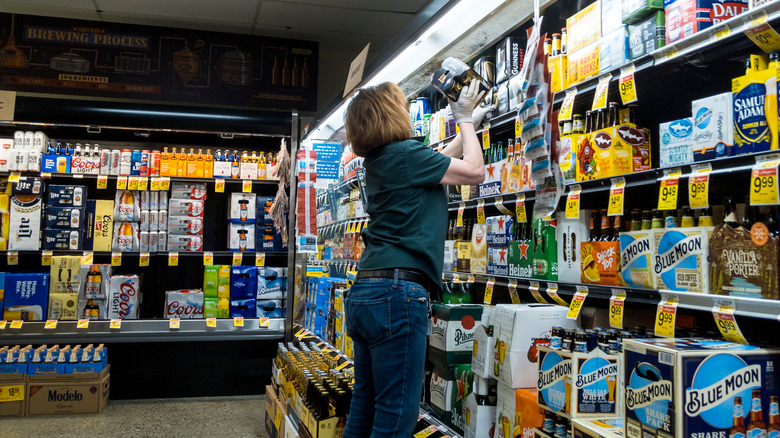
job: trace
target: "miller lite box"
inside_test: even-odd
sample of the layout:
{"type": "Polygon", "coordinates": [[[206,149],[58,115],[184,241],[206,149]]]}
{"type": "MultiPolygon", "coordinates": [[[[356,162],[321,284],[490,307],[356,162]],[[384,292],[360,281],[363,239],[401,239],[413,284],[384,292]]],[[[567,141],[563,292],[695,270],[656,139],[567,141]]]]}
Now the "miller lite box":
{"type": "Polygon", "coordinates": [[[766,436],[766,428],[771,410],[769,397],[777,395],[780,388],[776,374],[780,359],[780,350],[699,338],[678,339],[632,339],[623,341],[625,378],[625,430],[627,438],[639,438],[648,436],[694,438],[707,437],[766,436]]]}
{"type": "Polygon", "coordinates": [[[207,191],[205,183],[181,182],[174,182],[172,185],[170,199],[177,199],[205,200],[207,191]]]}
{"type": "Polygon", "coordinates": [[[452,305],[433,303],[432,308],[432,328],[429,337],[429,345],[433,355],[444,355],[442,362],[448,366],[460,363],[471,363],[471,359],[473,348],[474,331],[482,316],[483,306],[466,304],[460,305],[452,305]]]}
{"type": "Polygon", "coordinates": [[[656,235],[654,263],[654,275],[655,288],[681,292],[690,292],[709,293],[709,268],[707,259],[709,255],[709,237],[713,230],[713,227],[690,227],[684,228],[667,229],[662,235],[656,235]]]}
{"type": "Polygon", "coordinates": [[[659,152],[660,167],[671,167],[691,164],[694,160],[694,150],[693,119],[690,117],[659,124],[659,152]]]}
{"type": "Polygon", "coordinates": [[[619,237],[620,243],[620,277],[621,285],[634,288],[655,289],[654,284],[655,272],[654,268],[656,241],[656,236],[660,237],[664,231],[650,230],[641,230],[639,231],[621,232],[619,237]]]}
{"type": "Polygon", "coordinates": [[[568,308],[561,306],[546,304],[498,304],[491,316],[491,321],[494,327],[494,364],[492,377],[513,388],[527,388],[536,386],[537,376],[537,362],[539,358],[538,347],[549,345],[551,327],[556,326],[574,329],[578,322],[566,318],[568,308]]]}
{"type": "Polygon", "coordinates": [[[495,431],[492,438],[503,438],[526,437],[532,436],[533,427],[542,427],[544,419],[544,411],[537,405],[537,390],[533,388],[512,388],[499,382],[495,422],[495,431]]]}
{"type": "Polygon", "coordinates": [[[512,237],[512,233],[514,221],[511,215],[502,215],[498,216],[486,217],[487,233],[487,246],[493,248],[505,248],[512,237]]]}
{"type": "Polygon", "coordinates": [[[588,240],[589,234],[589,224],[590,210],[580,210],[579,219],[567,219],[564,212],[557,212],[557,227],[556,234],[558,266],[558,280],[568,282],[580,282],[580,243],[588,240]]]}
{"type": "Polygon", "coordinates": [[[41,238],[42,207],[43,201],[40,195],[12,195],[10,198],[10,220],[8,240],[8,250],[14,251],[27,250],[39,250],[41,238]]]}
{"type": "Polygon", "coordinates": [[[83,248],[83,231],[77,230],[45,229],[43,237],[43,250],[79,250],[83,248]]]}
{"type": "Polygon", "coordinates": [[[112,275],[109,281],[108,316],[109,319],[139,319],[139,314],[140,280],[138,275],[112,275]]]}
{"type": "Polygon", "coordinates": [[[203,318],[204,306],[204,292],[199,289],[183,289],[185,290],[166,291],[165,295],[166,299],[164,316],[166,319],[177,318],[203,318]]]}
{"type": "Polygon", "coordinates": [[[49,229],[81,229],[85,226],[86,213],[84,208],[58,207],[46,207],[44,211],[44,226],[49,229]]]}
{"type": "Polygon", "coordinates": [[[86,205],[87,195],[87,187],[81,186],[49,185],[47,191],[48,193],[47,206],[56,207],[82,207],[86,205]]]}

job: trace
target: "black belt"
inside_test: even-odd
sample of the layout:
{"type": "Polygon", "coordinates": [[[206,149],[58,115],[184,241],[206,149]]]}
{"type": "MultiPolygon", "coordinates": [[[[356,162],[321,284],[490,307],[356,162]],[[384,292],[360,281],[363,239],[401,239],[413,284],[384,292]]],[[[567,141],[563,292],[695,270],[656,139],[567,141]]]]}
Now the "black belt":
{"type": "MultiPolygon", "coordinates": [[[[431,280],[423,274],[416,272],[398,268],[398,280],[411,281],[419,284],[426,288],[430,292],[432,284],[431,280]]],[[[396,274],[396,269],[381,269],[377,270],[359,270],[355,279],[368,278],[379,278],[394,279],[396,274]]]]}

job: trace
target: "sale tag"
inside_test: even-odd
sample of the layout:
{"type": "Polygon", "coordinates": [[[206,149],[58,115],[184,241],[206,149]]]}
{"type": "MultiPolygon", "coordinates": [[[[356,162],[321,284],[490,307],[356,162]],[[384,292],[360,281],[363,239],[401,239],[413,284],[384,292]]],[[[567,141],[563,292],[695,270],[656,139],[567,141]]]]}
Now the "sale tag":
{"type": "Polygon", "coordinates": [[[18,265],[18,258],[19,256],[17,251],[9,251],[7,254],[7,265],[18,265]]]}
{"type": "Polygon", "coordinates": [[[437,427],[433,425],[431,425],[421,431],[416,433],[413,437],[414,438],[426,438],[438,431],[437,427]]]}
{"type": "Polygon", "coordinates": [[[624,105],[638,101],[634,74],[635,72],[635,67],[633,63],[621,68],[619,83],[619,89],[621,100],[624,105]]]}
{"type": "Polygon", "coordinates": [[[212,317],[208,317],[210,318],[206,318],[206,326],[210,328],[216,328],[216,324],[217,324],[216,318],[212,317]]]}
{"type": "Polygon", "coordinates": [[[260,267],[261,267],[265,265],[265,260],[266,256],[265,253],[256,253],[255,256],[255,266],[260,267]]]}
{"type": "Polygon", "coordinates": [[[99,175],[97,181],[97,189],[106,189],[108,184],[108,179],[107,175],[99,175]]]}
{"type": "Polygon", "coordinates": [[[567,318],[576,320],[580,313],[588,293],[588,288],[585,286],[577,286],[577,291],[574,296],[570,304],[569,309],[567,313],[567,318]]]}
{"type": "Polygon", "coordinates": [[[259,318],[259,327],[262,328],[269,328],[270,326],[270,318],[266,317],[263,317],[259,318]]]}
{"type": "Polygon", "coordinates": [[[494,288],[495,283],[496,279],[492,277],[489,277],[486,286],[484,297],[483,304],[488,305],[492,304],[492,296],[494,288]]]}
{"type": "Polygon", "coordinates": [[[135,176],[130,176],[128,180],[127,190],[138,190],[138,183],[139,177],[135,176]]]}
{"type": "Polygon", "coordinates": [[[161,177],[160,182],[161,180],[160,189],[164,191],[165,191],[169,190],[170,186],[170,177],[161,177]]]}
{"type": "Polygon", "coordinates": [[[121,329],[122,320],[120,319],[111,319],[110,322],[109,328],[112,329],[121,329]]]}
{"type": "Polygon", "coordinates": [[[0,403],[13,402],[19,402],[24,400],[25,396],[25,384],[19,385],[8,385],[0,386],[0,403]]]}
{"type": "Polygon", "coordinates": [[[10,328],[13,329],[21,329],[23,325],[23,321],[21,320],[13,320],[10,325],[10,328]]]}
{"type": "Polygon", "coordinates": [[[484,199],[480,199],[478,200],[477,211],[477,223],[480,224],[485,224],[485,203],[484,199]]]}
{"type": "Polygon", "coordinates": [[[144,267],[149,266],[150,255],[148,252],[144,252],[139,254],[139,266],[144,267]]]}
{"type": "Polygon", "coordinates": [[[252,181],[250,180],[242,180],[242,192],[247,193],[253,192],[252,191],[252,181]]]}
{"type": "Polygon", "coordinates": [[[471,186],[467,185],[461,185],[460,187],[461,199],[464,201],[468,201],[470,198],[470,194],[471,186]]]}
{"type": "Polygon", "coordinates": [[[748,37],[765,52],[768,53],[780,49],[780,36],[767,21],[766,12],[762,10],[755,13],[748,18],[750,28],[744,31],[744,34],[748,37]]]}
{"type": "Polygon", "coordinates": [[[490,133],[489,135],[490,124],[489,123],[485,124],[484,129],[482,133],[482,144],[483,150],[486,150],[490,148],[490,133]]]}
{"type": "Polygon", "coordinates": [[[516,218],[516,222],[528,222],[526,213],[525,202],[525,194],[518,194],[517,196],[515,208],[516,218]]]}
{"type": "Polygon", "coordinates": [[[624,200],[625,178],[621,177],[613,178],[611,180],[612,185],[610,189],[610,195],[608,207],[608,216],[622,216],[624,209],[624,200]]]}
{"type": "Polygon", "coordinates": [[[542,296],[540,292],[540,286],[539,282],[534,281],[530,281],[532,282],[529,282],[529,291],[532,295],[536,301],[542,304],[546,304],[546,301],[542,296]]]}
{"type": "Polygon", "coordinates": [[[675,168],[670,171],[664,171],[665,176],[662,178],[659,191],[658,204],[658,210],[677,210],[677,203],[679,183],[679,177],[681,173],[679,168],[675,168]]]}
{"type": "Polygon", "coordinates": [[[503,198],[499,196],[498,196],[494,198],[494,204],[497,209],[501,212],[506,215],[512,215],[512,212],[508,208],[503,205],[503,198]]]}
{"type": "Polygon", "coordinates": [[[123,190],[127,189],[128,182],[128,178],[125,176],[121,176],[117,178],[116,190],[123,190]]]}
{"type": "Polygon", "coordinates": [[[53,251],[43,251],[42,254],[42,263],[41,261],[42,266],[50,266],[52,262],[53,251]]]}
{"type": "Polygon", "coordinates": [[[626,292],[621,289],[612,289],[612,296],[610,300],[610,326],[614,328],[622,329],[623,327],[624,304],[626,297],[626,292]]]}
{"type": "Polygon", "coordinates": [[[88,329],[90,320],[88,319],[79,319],[77,322],[77,328],[82,329],[88,329]]]}
{"type": "Polygon", "coordinates": [[[180,319],[178,318],[171,318],[169,321],[169,329],[179,329],[180,327],[180,319]]]}
{"type": "Polygon", "coordinates": [[[663,299],[658,303],[654,331],[656,336],[673,338],[674,336],[676,315],[677,307],[679,303],[679,299],[674,295],[662,293],[663,299]]]}
{"type": "Polygon", "coordinates": [[[468,283],[475,283],[476,280],[474,275],[473,274],[469,274],[467,280],[468,283]]]}
{"type": "Polygon", "coordinates": [[[775,205],[780,203],[780,187],[778,184],[778,165],[780,165],[780,157],[776,154],[772,154],[764,157],[758,157],[756,165],[752,168],[751,177],[750,203],[752,206],[767,205],[775,205]]]}
{"type": "Polygon", "coordinates": [[[457,219],[456,226],[461,227],[463,226],[463,215],[466,205],[464,202],[460,202],[459,205],[458,214],[457,219]]]}
{"type": "Polygon", "coordinates": [[[609,83],[613,77],[610,73],[599,78],[599,82],[595,92],[592,106],[592,110],[597,110],[606,108],[607,106],[609,83]]]}
{"type": "Polygon", "coordinates": [[[204,252],[203,255],[203,262],[204,266],[214,265],[213,264],[213,252],[204,252]]]}
{"type": "Polygon", "coordinates": [[[709,177],[713,167],[709,164],[695,165],[692,166],[692,171],[689,177],[689,202],[691,208],[696,209],[706,208],[709,206],[708,193],[709,177]]]}
{"type": "Polygon", "coordinates": [[[0,330],[4,330],[6,328],[7,322],[6,320],[0,320],[0,330]]]}
{"type": "Polygon", "coordinates": [[[575,98],[577,94],[577,88],[572,88],[566,91],[566,95],[562,103],[559,111],[559,115],[558,119],[561,121],[567,121],[572,119],[572,115],[573,111],[575,98]]]}
{"type": "Polygon", "coordinates": [[[8,182],[14,183],[18,183],[19,180],[21,176],[22,175],[18,172],[13,172],[9,175],[8,182]]]}
{"type": "Polygon", "coordinates": [[[236,327],[244,327],[244,318],[242,317],[234,317],[233,320],[233,326],[236,327]]]}
{"type": "Polygon", "coordinates": [[[121,266],[122,258],[122,253],[120,252],[112,252],[111,255],[111,266],[121,266]]]}
{"type": "Polygon", "coordinates": [[[94,255],[93,257],[93,252],[89,251],[84,251],[81,257],[81,265],[92,265],[93,263],[94,255]]]}
{"type": "Polygon", "coordinates": [[[48,320],[45,322],[44,329],[56,329],[58,321],[56,320],[48,320]]]}
{"type": "Polygon", "coordinates": [[[562,306],[568,307],[570,305],[564,301],[557,293],[558,289],[558,285],[555,283],[547,283],[548,288],[547,289],[547,295],[551,297],[556,303],[562,306]]]}
{"type": "Polygon", "coordinates": [[[576,184],[571,186],[570,187],[570,191],[567,197],[565,217],[568,219],[579,219],[580,203],[580,199],[581,185],[576,184]]]}
{"type": "MultiPolygon", "coordinates": [[[[508,290],[513,304],[520,304],[520,300],[517,291],[517,280],[515,279],[509,279],[508,282],[508,290]]],[[[537,294],[538,292],[538,287],[537,289],[537,294]]]]}
{"type": "Polygon", "coordinates": [[[152,191],[158,191],[160,190],[161,182],[159,177],[153,177],[151,178],[150,189],[152,191]]]}
{"type": "Polygon", "coordinates": [[[149,185],[149,181],[148,177],[140,177],[138,181],[138,190],[144,191],[148,190],[149,185]]]}
{"type": "Polygon", "coordinates": [[[168,266],[178,266],[178,262],[179,256],[178,252],[170,252],[168,256],[168,266]]]}
{"type": "Polygon", "coordinates": [[[523,124],[520,120],[519,113],[515,118],[515,139],[521,137],[522,132],[523,124]]]}
{"type": "Polygon", "coordinates": [[[736,321],[734,314],[736,308],[734,300],[725,299],[727,300],[717,300],[715,306],[713,306],[712,311],[715,322],[724,338],[730,342],[744,344],[748,343],[741,331],[736,321]]]}
{"type": "Polygon", "coordinates": [[[240,266],[242,263],[242,253],[238,252],[234,252],[232,258],[232,265],[235,266],[240,266]]]}

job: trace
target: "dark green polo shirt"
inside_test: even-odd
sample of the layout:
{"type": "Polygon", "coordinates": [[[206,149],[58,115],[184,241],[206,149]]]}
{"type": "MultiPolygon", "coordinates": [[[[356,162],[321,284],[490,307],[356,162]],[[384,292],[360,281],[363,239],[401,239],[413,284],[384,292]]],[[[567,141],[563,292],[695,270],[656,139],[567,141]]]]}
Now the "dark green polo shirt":
{"type": "Polygon", "coordinates": [[[395,268],[410,268],[422,271],[441,288],[444,244],[448,219],[447,201],[444,189],[440,182],[449,166],[451,158],[437,152],[417,141],[408,140],[393,143],[371,152],[365,159],[363,164],[366,170],[367,213],[371,216],[369,224],[362,232],[366,247],[359,261],[359,269],[368,270],[395,268]]]}

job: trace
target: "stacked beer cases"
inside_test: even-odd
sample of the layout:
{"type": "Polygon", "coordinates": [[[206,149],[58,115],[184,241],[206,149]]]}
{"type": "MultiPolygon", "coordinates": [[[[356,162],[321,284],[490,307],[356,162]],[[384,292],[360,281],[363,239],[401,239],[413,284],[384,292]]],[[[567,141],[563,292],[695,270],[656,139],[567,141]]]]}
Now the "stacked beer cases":
{"type": "Polygon", "coordinates": [[[140,192],[131,190],[117,190],[115,197],[113,241],[112,248],[113,251],[129,252],[141,250],[140,240],[141,207],[140,192]]]}
{"type": "Polygon", "coordinates": [[[231,193],[230,203],[228,210],[228,247],[230,251],[254,251],[256,240],[256,217],[258,213],[256,206],[256,195],[253,193],[231,193]]]}
{"type": "Polygon", "coordinates": [[[166,251],[169,220],[168,211],[168,195],[167,191],[140,191],[141,202],[140,245],[140,250],[143,252],[166,251]]]}
{"type": "Polygon", "coordinates": [[[44,188],[43,182],[40,178],[20,177],[17,183],[12,185],[12,195],[10,199],[10,226],[8,238],[8,250],[14,251],[27,250],[40,250],[42,206],[43,202],[42,195],[44,188]]]}
{"type": "Polygon", "coordinates": [[[203,216],[205,207],[206,183],[174,182],[172,186],[170,198],[168,202],[167,243],[167,250],[172,252],[185,251],[203,251],[203,216]]]}
{"type": "Polygon", "coordinates": [[[87,188],[82,186],[49,185],[48,190],[48,198],[44,212],[43,250],[80,250],[84,248],[83,243],[85,233],[87,217],[86,213],[87,195],[87,188]]]}

